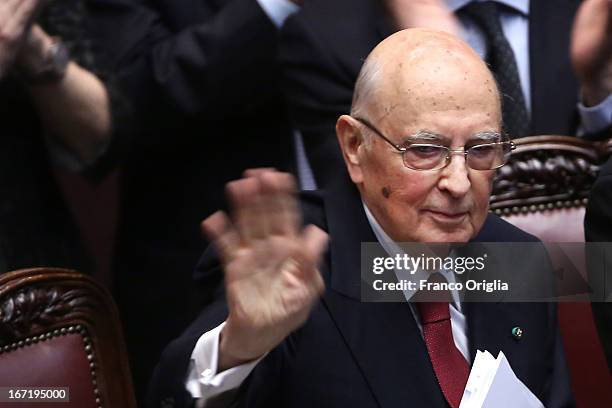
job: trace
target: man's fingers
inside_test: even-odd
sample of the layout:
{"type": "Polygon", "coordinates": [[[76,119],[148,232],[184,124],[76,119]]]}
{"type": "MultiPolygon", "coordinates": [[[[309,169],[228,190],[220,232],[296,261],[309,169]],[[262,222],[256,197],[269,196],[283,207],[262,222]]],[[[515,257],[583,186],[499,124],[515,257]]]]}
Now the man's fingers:
{"type": "Polygon", "coordinates": [[[201,226],[202,231],[206,236],[209,240],[213,241],[219,238],[224,232],[229,221],[227,217],[223,211],[217,211],[202,221],[201,226]]]}
{"type": "Polygon", "coordinates": [[[304,230],[302,234],[302,240],[305,246],[306,252],[316,267],[319,264],[322,256],[326,249],[329,242],[329,237],[327,233],[318,227],[313,225],[308,225],[304,230]]]}
{"type": "Polygon", "coordinates": [[[267,233],[266,220],[262,216],[262,193],[259,179],[256,177],[250,177],[228,183],[226,187],[226,191],[232,208],[232,217],[238,233],[243,244],[248,244],[253,241],[265,237],[267,233]]]}
{"type": "Polygon", "coordinates": [[[13,13],[11,16],[10,21],[6,26],[7,30],[18,30],[22,31],[26,25],[30,23],[35,12],[39,5],[39,0],[22,0],[19,4],[13,7],[13,13]]]}
{"type": "Polygon", "coordinates": [[[271,234],[296,236],[301,222],[299,212],[297,207],[296,190],[296,183],[294,178],[291,174],[285,173],[276,172],[272,173],[262,173],[259,177],[261,184],[264,200],[264,212],[267,218],[267,225],[271,234]]]}
{"type": "Polygon", "coordinates": [[[285,258],[277,270],[282,274],[287,273],[293,275],[302,282],[310,289],[313,289],[315,293],[320,294],[324,287],[324,283],[319,271],[318,267],[329,240],[327,233],[314,225],[308,225],[301,234],[299,246],[293,250],[286,259],[285,258]]]}
{"type": "Polygon", "coordinates": [[[257,177],[264,173],[269,172],[275,172],[276,170],[275,168],[271,167],[264,167],[260,168],[256,168],[248,169],[243,172],[243,177],[257,177]]]}
{"type": "MultiPolygon", "coordinates": [[[[0,42],[5,48],[9,42],[13,48],[16,42],[24,35],[25,28],[30,21],[37,6],[37,0],[24,0],[16,2],[11,0],[8,1],[0,11],[0,42]]],[[[1,52],[6,52],[6,50],[1,50],[1,52]]]]}
{"type": "Polygon", "coordinates": [[[201,224],[201,228],[203,232],[215,245],[223,262],[228,263],[233,257],[233,255],[239,247],[239,238],[230,221],[226,214],[220,210],[205,219],[201,224]]]}
{"type": "Polygon", "coordinates": [[[301,219],[295,195],[297,190],[295,179],[291,174],[274,171],[267,169],[252,169],[245,172],[249,177],[229,183],[226,189],[232,208],[232,218],[235,222],[239,235],[245,244],[254,240],[266,238],[271,234],[293,236],[297,236],[301,219]]]}

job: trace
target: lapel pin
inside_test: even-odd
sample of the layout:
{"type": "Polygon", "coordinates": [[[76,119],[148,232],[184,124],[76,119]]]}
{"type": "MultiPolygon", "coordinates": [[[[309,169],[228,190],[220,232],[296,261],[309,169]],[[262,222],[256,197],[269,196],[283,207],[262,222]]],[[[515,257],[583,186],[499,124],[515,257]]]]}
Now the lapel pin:
{"type": "Polygon", "coordinates": [[[520,327],[517,326],[512,328],[512,336],[513,336],[515,340],[519,340],[522,338],[523,334],[523,329],[520,327]]]}

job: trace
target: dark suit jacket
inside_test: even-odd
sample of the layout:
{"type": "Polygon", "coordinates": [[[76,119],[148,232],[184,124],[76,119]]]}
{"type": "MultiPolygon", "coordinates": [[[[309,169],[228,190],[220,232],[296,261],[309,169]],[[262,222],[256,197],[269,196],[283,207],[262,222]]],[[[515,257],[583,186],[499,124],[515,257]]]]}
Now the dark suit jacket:
{"type": "MultiPolygon", "coordinates": [[[[304,326],[290,335],[261,361],[239,391],[240,406],[283,407],[445,407],[446,403],[438,385],[424,342],[407,303],[361,303],[360,298],[360,243],[377,241],[367,221],[357,190],[345,174],[323,194],[315,193],[304,196],[303,205],[306,222],[313,223],[329,232],[332,241],[321,270],[326,282],[326,291],[304,326]]],[[[557,325],[556,308],[553,304],[535,303],[464,303],[471,357],[475,356],[477,349],[489,351],[495,355],[502,349],[519,378],[541,399],[548,408],[573,406],[568,374],[557,325]],[[519,341],[514,340],[510,333],[513,326],[522,326],[526,335],[519,341]]],[[[190,355],[200,335],[222,322],[228,312],[221,297],[216,300],[184,334],[167,348],[157,369],[151,389],[150,407],[163,407],[162,402],[174,401],[176,407],[188,406],[189,398],[185,395],[184,384],[190,355]]],[[[491,214],[476,239],[485,242],[533,242],[538,240],[491,214]]],[[[208,284],[221,282],[221,273],[210,252],[203,257],[195,276],[208,284]]],[[[512,258],[517,275],[531,261],[512,258]]]]}
{"type": "MultiPolygon", "coordinates": [[[[612,158],[601,168],[600,173],[591,191],[585,217],[585,237],[587,242],[612,242],[612,158]]],[[[592,304],[594,316],[608,362],[609,368],[612,374],[612,303],[597,302],[592,304]]],[[[612,251],[606,249],[606,262],[603,266],[607,269],[602,270],[602,265],[598,260],[602,260],[601,253],[589,258],[596,260],[594,263],[589,263],[589,271],[591,278],[601,283],[605,275],[608,282],[612,282],[612,251]]]]}
{"type": "MultiPolygon", "coordinates": [[[[280,55],[286,79],[284,85],[294,125],[302,132],[307,155],[311,163],[316,179],[320,186],[328,182],[335,170],[342,162],[334,130],[335,122],[340,114],[349,113],[353,88],[362,64],[369,53],[380,41],[395,31],[390,23],[379,2],[375,0],[313,0],[306,3],[301,11],[287,21],[283,28],[280,55]]],[[[573,74],[569,58],[569,43],[572,21],[580,0],[530,1],[529,32],[531,91],[532,108],[531,135],[550,134],[574,135],[578,122],[576,107],[578,93],[576,80],[573,74]]]]}
{"type": "Polygon", "coordinates": [[[181,332],[197,314],[197,300],[191,297],[191,272],[205,246],[199,227],[201,221],[224,204],[224,186],[230,180],[239,178],[245,168],[268,166],[290,171],[293,156],[291,136],[278,84],[279,72],[276,60],[278,30],[254,0],[91,0],[90,5],[95,22],[93,29],[101,40],[100,58],[110,65],[134,111],[135,132],[123,151],[122,198],[115,272],[116,280],[115,291],[124,323],[138,389],[143,389],[164,346],[181,332]]]}

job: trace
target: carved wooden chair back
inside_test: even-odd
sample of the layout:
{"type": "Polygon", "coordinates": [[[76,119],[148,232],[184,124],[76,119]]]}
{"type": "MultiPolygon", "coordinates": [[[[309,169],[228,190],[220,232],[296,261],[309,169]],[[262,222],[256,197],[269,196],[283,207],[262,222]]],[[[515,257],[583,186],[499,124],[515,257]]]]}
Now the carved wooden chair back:
{"type": "Polygon", "coordinates": [[[44,403],[44,407],[83,408],[136,408],[126,350],[117,310],[108,292],[87,276],[76,272],[62,269],[39,268],[11,272],[0,276],[0,407],[13,407],[36,406],[46,398],[64,396],[59,388],[67,389],[69,402],[44,403]],[[36,392],[42,387],[59,389],[56,393],[36,392]],[[23,397],[39,399],[24,404],[23,397]],[[14,391],[26,389],[34,391],[18,394],[14,391]],[[8,401],[12,394],[14,403],[8,401]]]}
{"type": "Polygon", "coordinates": [[[508,221],[548,242],[584,242],[583,220],[588,194],[597,176],[600,167],[612,153],[612,139],[601,142],[591,142],[568,136],[532,136],[513,140],[517,146],[508,164],[500,169],[494,183],[490,204],[491,210],[508,221]]]}

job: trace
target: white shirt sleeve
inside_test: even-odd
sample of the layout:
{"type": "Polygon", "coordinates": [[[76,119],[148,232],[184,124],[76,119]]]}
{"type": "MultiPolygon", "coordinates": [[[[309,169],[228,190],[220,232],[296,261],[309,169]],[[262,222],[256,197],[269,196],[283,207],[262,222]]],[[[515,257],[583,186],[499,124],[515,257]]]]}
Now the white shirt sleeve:
{"type": "Polygon", "coordinates": [[[185,385],[190,394],[197,400],[196,407],[201,408],[205,407],[207,400],[224,392],[238,388],[264,356],[249,363],[231,368],[220,373],[217,372],[218,368],[218,350],[220,333],[226,322],[203,334],[199,339],[192,353],[189,371],[185,385]]]}
{"type": "Polygon", "coordinates": [[[599,104],[592,107],[587,107],[580,103],[578,105],[581,118],[582,130],[586,133],[596,133],[603,130],[612,125],[612,94],[599,104]]]}
{"type": "Polygon", "coordinates": [[[260,6],[272,21],[277,28],[280,28],[288,17],[298,11],[300,8],[298,5],[288,0],[257,0],[260,6]]]}

